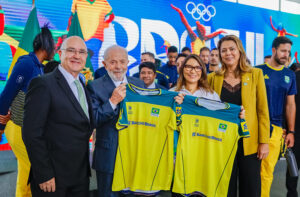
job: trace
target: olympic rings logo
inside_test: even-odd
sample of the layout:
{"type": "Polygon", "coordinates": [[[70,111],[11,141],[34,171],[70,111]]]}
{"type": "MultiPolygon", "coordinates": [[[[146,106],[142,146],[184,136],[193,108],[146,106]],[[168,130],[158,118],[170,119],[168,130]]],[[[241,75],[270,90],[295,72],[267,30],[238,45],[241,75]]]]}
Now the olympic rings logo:
{"type": "Polygon", "coordinates": [[[199,20],[201,19],[207,22],[213,17],[216,15],[216,10],[214,6],[210,5],[207,6],[207,7],[203,4],[200,3],[196,5],[194,2],[188,2],[186,5],[186,10],[189,14],[193,15],[192,16],[195,20],[199,20]]]}

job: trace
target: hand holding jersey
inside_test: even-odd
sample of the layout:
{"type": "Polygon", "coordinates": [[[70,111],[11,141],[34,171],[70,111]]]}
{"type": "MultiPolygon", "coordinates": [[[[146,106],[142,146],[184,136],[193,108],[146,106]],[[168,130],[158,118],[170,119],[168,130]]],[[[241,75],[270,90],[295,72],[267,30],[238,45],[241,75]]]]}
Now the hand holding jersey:
{"type": "Polygon", "coordinates": [[[121,84],[117,87],[114,90],[110,99],[111,102],[115,105],[119,104],[125,97],[126,95],[126,86],[123,82],[123,84],[121,84]]]}

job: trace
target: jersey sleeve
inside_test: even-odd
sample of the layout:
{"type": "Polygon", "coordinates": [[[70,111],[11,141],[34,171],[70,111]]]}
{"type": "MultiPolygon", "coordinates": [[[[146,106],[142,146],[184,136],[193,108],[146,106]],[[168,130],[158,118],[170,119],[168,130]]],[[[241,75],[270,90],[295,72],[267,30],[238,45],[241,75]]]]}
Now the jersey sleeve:
{"type": "Polygon", "coordinates": [[[129,124],[128,119],[126,105],[126,99],[125,99],[121,102],[120,107],[119,117],[118,120],[116,124],[116,129],[119,130],[119,131],[124,129],[128,127],[129,124]]]}
{"type": "Polygon", "coordinates": [[[296,95],[297,93],[296,80],[295,73],[292,73],[291,78],[291,85],[288,91],[288,95],[296,95]]]}
{"type": "MultiPolygon", "coordinates": [[[[32,72],[32,67],[31,67],[29,62],[25,61],[17,61],[17,62],[14,67],[11,75],[7,81],[6,85],[0,96],[0,115],[5,115],[7,114],[12,102],[20,90],[27,84],[30,79],[30,75],[32,72]]],[[[4,125],[0,124],[0,130],[4,129],[4,125]]]]}
{"type": "Polygon", "coordinates": [[[239,130],[239,134],[241,137],[245,137],[246,138],[250,137],[250,133],[248,129],[247,123],[246,123],[245,119],[240,119],[239,130]]]}

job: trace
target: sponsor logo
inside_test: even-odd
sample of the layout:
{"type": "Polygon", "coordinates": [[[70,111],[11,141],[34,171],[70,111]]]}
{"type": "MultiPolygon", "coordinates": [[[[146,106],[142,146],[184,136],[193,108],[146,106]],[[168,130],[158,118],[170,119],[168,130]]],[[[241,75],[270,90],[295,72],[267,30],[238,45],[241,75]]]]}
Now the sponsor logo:
{"type": "Polygon", "coordinates": [[[266,73],[264,76],[264,79],[269,79],[269,77],[266,73]]]}

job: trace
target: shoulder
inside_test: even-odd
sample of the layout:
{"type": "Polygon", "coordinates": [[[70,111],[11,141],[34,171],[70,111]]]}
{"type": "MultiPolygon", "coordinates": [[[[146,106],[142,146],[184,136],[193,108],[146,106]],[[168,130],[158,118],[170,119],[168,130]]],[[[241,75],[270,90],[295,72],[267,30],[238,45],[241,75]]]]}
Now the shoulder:
{"type": "Polygon", "coordinates": [[[283,71],[284,69],[285,74],[289,75],[293,77],[295,77],[295,72],[294,72],[288,68],[284,68],[283,71]]]}
{"type": "Polygon", "coordinates": [[[255,68],[262,69],[266,67],[266,64],[260,64],[262,65],[258,65],[253,68],[255,68]]]}
{"type": "Polygon", "coordinates": [[[144,82],[141,80],[135,77],[127,77],[127,79],[129,83],[133,83],[133,84],[138,86],[141,87],[145,87],[144,82]]]}
{"type": "Polygon", "coordinates": [[[89,88],[94,88],[104,85],[102,84],[107,85],[108,83],[108,76],[106,75],[103,76],[94,80],[90,82],[89,81],[87,86],[89,90],[89,88]]]}
{"type": "Polygon", "coordinates": [[[20,57],[19,57],[14,67],[14,72],[19,72],[17,71],[24,72],[31,72],[34,67],[35,64],[34,61],[33,57],[29,55],[25,55],[20,57]]]}

